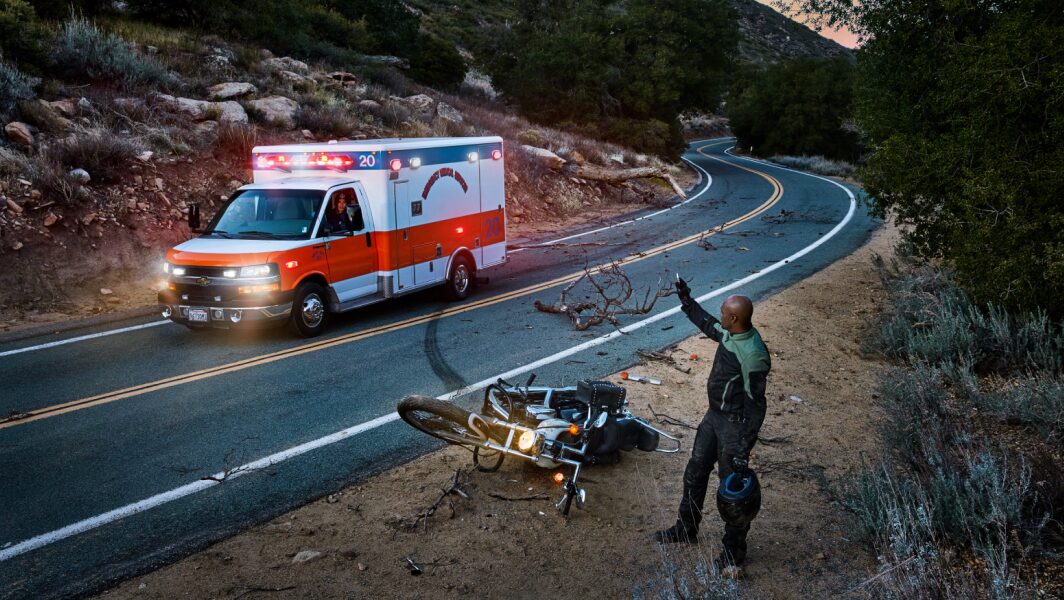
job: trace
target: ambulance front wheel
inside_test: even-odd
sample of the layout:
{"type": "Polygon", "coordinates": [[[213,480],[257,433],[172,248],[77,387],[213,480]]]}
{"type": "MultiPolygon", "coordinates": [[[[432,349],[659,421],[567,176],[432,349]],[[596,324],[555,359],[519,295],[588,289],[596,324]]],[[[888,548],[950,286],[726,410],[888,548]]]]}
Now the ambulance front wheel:
{"type": "Polygon", "coordinates": [[[294,300],[289,325],[291,330],[298,335],[308,338],[320,335],[325,329],[328,315],[325,289],[320,285],[313,282],[308,282],[303,284],[297,289],[294,300]]]}
{"type": "Polygon", "coordinates": [[[451,274],[447,281],[445,288],[447,297],[452,300],[462,300],[468,297],[475,284],[475,270],[470,260],[464,256],[460,256],[455,259],[454,265],[451,270],[451,274]]]}

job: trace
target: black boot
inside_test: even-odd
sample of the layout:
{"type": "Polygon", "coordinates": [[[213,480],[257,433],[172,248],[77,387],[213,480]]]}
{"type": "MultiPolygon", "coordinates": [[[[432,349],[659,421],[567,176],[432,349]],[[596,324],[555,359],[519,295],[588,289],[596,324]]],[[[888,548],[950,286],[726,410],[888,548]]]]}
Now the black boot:
{"type": "Polygon", "coordinates": [[[679,543],[694,544],[698,544],[697,531],[690,531],[678,523],[667,529],[659,531],[654,534],[655,541],[664,544],[679,543]]]}

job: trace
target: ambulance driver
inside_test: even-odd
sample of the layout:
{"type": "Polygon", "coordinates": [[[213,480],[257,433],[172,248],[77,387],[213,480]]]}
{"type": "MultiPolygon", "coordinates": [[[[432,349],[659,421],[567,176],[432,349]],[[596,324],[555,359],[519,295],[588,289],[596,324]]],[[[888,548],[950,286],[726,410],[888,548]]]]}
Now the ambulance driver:
{"type": "Polygon", "coordinates": [[[331,231],[335,233],[344,232],[350,232],[352,229],[352,223],[347,211],[347,206],[357,204],[354,198],[353,190],[349,189],[344,189],[334,193],[326,215],[328,225],[331,231]]]}

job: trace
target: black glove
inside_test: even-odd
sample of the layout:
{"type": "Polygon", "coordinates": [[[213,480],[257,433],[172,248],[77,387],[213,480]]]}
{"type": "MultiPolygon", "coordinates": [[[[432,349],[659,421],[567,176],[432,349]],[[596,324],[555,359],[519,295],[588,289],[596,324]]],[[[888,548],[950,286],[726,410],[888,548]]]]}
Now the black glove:
{"type": "Polygon", "coordinates": [[[678,296],[681,302],[682,306],[686,307],[692,304],[693,300],[691,296],[691,291],[686,281],[678,277],[675,284],[678,296]]]}
{"type": "Polygon", "coordinates": [[[741,478],[750,472],[750,469],[748,459],[736,456],[732,458],[732,464],[733,472],[737,473],[741,478]]]}

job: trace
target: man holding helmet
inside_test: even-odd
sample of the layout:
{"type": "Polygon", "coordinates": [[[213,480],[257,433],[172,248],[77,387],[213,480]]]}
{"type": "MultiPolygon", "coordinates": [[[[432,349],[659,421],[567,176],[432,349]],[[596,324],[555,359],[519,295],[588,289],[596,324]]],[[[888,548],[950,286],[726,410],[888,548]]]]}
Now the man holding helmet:
{"type": "Polygon", "coordinates": [[[728,297],[721,306],[721,316],[719,320],[704,310],[691,296],[690,289],[684,280],[677,277],[676,287],[683,311],[702,332],[719,343],[707,384],[710,407],[698,427],[690,458],[683,476],[684,487],[676,525],[654,534],[659,543],[696,543],[710,474],[716,463],[721,486],[717,496],[718,509],[724,522],[723,551],[714,564],[722,571],[728,567],[738,567],[746,560],[746,537],[752,520],[760,506],[760,492],[756,477],[748,466],[748,460],[766,413],[766,379],[771,367],[769,353],[751,320],[753,307],[749,297],[735,295],[728,297]]]}

